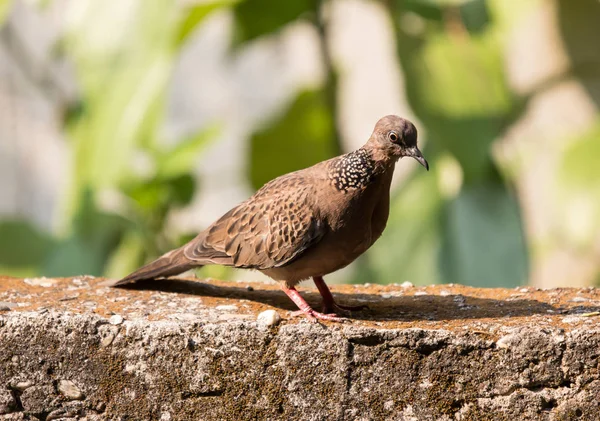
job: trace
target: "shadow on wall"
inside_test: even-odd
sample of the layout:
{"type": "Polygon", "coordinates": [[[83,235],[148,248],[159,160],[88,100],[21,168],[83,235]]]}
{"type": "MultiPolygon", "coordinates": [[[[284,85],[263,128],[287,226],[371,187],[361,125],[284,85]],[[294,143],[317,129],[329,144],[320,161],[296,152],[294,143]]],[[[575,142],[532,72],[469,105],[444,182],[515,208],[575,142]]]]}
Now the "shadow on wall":
{"type": "MultiPolygon", "coordinates": [[[[517,299],[511,301],[481,298],[459,295],[437,296],[433,295],[392,297],[383,299],[380,294],[345,294],[333,293],[340,303],[354,305],[368,303],[370,310],[352,313],[352,319],[380,321],[401,321],[405,322],[425,320],[433,321],[517,317],[524,317],[539,314],[548,314],[549,310],[560,313],[561,309],[535,300],[517,299]]],[[[123,286],[118,288],[141,290],[149,290],[182,294],[223,298],[244,299],[291,311],[298,310],[283,292],[276,290],[257,290],[249,291],[246,287],[216,286],[201,282],[178,279],[165,279],[156,281],[141,281],[135,284],[123,286]]],[[[317,292],[302,291],[302,294],[315,309],[320,309],[321,297],[317,292]]],[[[578,308],[582,311],[597,311],[599,308],[578,308]]]]}

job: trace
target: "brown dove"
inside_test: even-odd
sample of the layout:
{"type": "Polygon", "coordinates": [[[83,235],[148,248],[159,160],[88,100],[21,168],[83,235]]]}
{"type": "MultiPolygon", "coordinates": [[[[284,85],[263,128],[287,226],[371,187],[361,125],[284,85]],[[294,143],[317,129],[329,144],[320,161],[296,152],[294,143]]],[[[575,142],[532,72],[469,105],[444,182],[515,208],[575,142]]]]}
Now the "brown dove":
{"type": "Polygon", "coordinates": [[[378,121],[368,141],[359,149],[317,164],[311,167],[281,176],[267,183],[251,197],[232,209],[186,244],[164,255],[111,285],[119,285],[149,279],[163,278],[206,265],[215,264],[257,270],[278,281],[282,289],[301,310],[295,314],[303,314],[312,321],[319,319],[339,321],[343,319],[333,312],[358,310],[365,307],[342,306],[335,302],[323,276],[347,266],[370,247],[381,235],[388,219],[390,199],[390,186],[396,162],[403,157],[412,157],[429,170],[428,164],[417,146],[417,130],[410,121],[394,115],[388,115],[378,121]],[[298,283],[311,277],[323,298],[323,311],[318,312],[311,308],[295,288],[298,283]]]}

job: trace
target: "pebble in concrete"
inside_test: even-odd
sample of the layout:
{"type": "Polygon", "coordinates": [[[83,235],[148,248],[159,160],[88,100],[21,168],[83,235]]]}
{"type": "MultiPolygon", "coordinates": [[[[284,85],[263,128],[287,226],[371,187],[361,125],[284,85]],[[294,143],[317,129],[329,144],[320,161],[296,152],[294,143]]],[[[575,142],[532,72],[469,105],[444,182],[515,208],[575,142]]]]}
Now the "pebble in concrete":
{"type": "Polygon", "coordinates": [[[12,383],[12,388],[16,390],[21,392],[34,385],[33,381],[25,380],[23,381],[18,381],[13,384],[12,383]]]}
{"type": "Polygon", "coordinates": [[[279,313],[274,310],[266,310],[262,312],[257,316],[257,321],[259,325],[267,327],[275,326],[281,321],[281,317],[279,313]]]}
{"type": "Polygon", "coordinates": [[[72,381],[68,380],[61,380],[58,385],[58,389],[67,399],[74,400],[81,400],[84,396],[82,392],[72,381]]]}
{"type": "Polygon", "coordinates": [[[109,319],[109,323],[113,325],[117,325],[122,324],[124,320],[122,316],[115,314],[116,315],[112,315],[109,319]]]}

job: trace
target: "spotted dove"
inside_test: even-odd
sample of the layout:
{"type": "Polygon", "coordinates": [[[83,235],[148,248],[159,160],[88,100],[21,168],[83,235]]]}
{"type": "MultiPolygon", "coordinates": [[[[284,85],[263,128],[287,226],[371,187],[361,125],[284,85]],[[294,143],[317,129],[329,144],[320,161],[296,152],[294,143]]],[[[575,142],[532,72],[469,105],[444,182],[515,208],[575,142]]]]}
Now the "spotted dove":
{"type": "Polygon", "coordinates": [[[282,289],[300,309],[299,313],[314,321],[321,319],[338,321],[342,319],[333,312],[358,310],[363,307],[342,306],[336,303],[329,289],[323,280],[323,276],[346,266],[367,250],[382,234],[388,218],[390,198],[390,187],[395,164],[403,156],[413,157],[428,170],[428,164],[417,146],[417,130],[411,122],[397,116],[390,115],[379,119],[368,142],[359,149],[317,164],[311,167],[281,176],[267,183],[251,197],[232,209],[186,244],[164,255],[111,285],[119,285],[148,279],[163,278],[206,265],[215,264],[257,270],[278,281],[282,289]],[[318,312],[311,308],[295,288],[298,282],[312,277],[323,299],[323,311],[318,312]]]}

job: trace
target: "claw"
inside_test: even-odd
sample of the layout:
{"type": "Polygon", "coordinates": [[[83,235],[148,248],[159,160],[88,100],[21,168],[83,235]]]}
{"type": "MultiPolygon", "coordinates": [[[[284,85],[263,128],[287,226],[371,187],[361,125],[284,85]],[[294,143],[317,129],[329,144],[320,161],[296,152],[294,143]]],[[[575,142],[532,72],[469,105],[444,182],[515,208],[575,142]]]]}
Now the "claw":
{"type": "Polygon", "coordinates": [[[312,309],[305,310],[300,310],[292,312],[291,315],[293,317],[300,316],[304,316],[311,322],[316,324],[319,320],[323,320],[339,322],[344,322],[348,320],[348,319],[339,316],[331,313],[327,314],[318,312],[312,309]]]}
{"type": "Polygon", "coordinates": [[[315,323],[319,320],[325,320],[330,321],[341,322],[347,320],[334,314],[328,314],[320,313],[312,309],[308,303],[304,300],[295,288],[282,287],[283,291],[293,300],[300,309],[301,310],[292,312],[292,317],[300,315],[304,315],[311,322],[315,323]]]}
{"type": "Polygon", "coordinates": [[[366,305],[354,306],[347,306],[338,304],[335,302],[332,294],[322,277],[313,277],[313,280],[323,299],[323,304],[322,309],[323,313],[331,313],[335,311],[342,312],[348,312],[364,310],[370,308],[366,305]]]}

